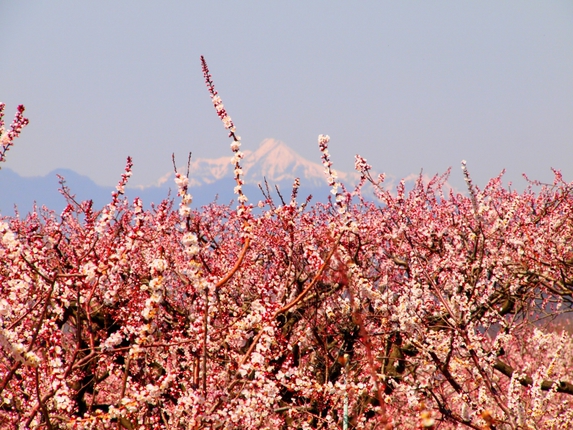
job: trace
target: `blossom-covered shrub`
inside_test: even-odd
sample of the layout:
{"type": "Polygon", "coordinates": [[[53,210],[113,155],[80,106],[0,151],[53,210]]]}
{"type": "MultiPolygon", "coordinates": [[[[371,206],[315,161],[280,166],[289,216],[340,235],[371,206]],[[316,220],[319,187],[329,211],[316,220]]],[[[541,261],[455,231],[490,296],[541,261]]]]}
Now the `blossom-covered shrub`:
{"type": "Polygon", "coordinates": [[[332,195],[331,203],[310,205],[308,199],[299,200],[297,180],[290,201],[277,203],[266,194],[256,213],[242,191],[240,139],[214,88],[205,60],[202,65],[216,111],[231,134],[238,207],[213,204],[194,211],[186,175],[176,171],[177,207],[167,200],[150,210],[143,210],[142,200],[127,201],[122,192],[131,174],[131,158],[109,205],[97,210],[90,201],[76,202],[64,187],[69,204],[61,214],[41,209],[24,218],[4,217],[0,222],[0,428],[124,428],[128,429],[285,428],[567,428],[573,426],[572,340],[566,324],[573,297],[573,188],[556,171],[554,183],[520,193],[502,187],[501,177],[493,178],[482,191],[473,185],[464,163],[469,195],[444,192],[445,175],[425,183],[421,177],[409,193],[402,182],[393,194],[384,187],[383,176],[373,177],[367,161],[357,155],[356,167],[362,176],[361,186],[350,192],[339,182],[328,153],[328,136],[319,136],[319,148],[332,195]],[[360,188],[368,181],[375,187],[377,203],[361,199],[360,188]]]}

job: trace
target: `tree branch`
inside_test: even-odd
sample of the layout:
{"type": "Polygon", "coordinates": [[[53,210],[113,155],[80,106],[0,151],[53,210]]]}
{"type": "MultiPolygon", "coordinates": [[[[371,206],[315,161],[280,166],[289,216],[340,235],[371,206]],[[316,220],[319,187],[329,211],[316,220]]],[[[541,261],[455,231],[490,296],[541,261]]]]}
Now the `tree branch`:
{"type": "MultiPolygon", "coordinates": [[[[548,391],[552,389],[559,393],[563,393],[573,395],[573,384],[563,381],[543,380],[541,384],[541,391],[548,391]]],[[[506,376],[511,378],[516,370],[511,366],[497,359],[493,366],[495,370],[497,370],[506,376]]],[[[518,378],[518,382],[522,385],[527,387],[533,385],[533,379],[529,376],[525,376],[518,378]]]]}

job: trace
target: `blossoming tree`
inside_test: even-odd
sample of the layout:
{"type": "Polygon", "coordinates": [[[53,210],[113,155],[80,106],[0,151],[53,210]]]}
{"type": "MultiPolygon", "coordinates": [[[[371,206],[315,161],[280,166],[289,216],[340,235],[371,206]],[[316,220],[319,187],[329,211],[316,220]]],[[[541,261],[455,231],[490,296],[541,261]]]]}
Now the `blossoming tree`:
{"type": "MultiPolygon", "coordinates": [[[[356,166],[362,182],[350,192],[338,179],[328,152],[328,136],[319,136],[319,148],[332,196],[330,204],[309,205],[310,199],[298,199],[299,181],[295,181],[290,201],[275,202],[266,191],[257,211],[242,190],[240,138],[216,91],[204,59],[203,70],[214,107],[230,134],[238,207],[213,204],[194,211],[186,175],[176,170],[177,198],[144,211],[140,198],[129,202],[122,194],[133,169],[130,159],[109,204],[98,210],[90,201],[78,202],[64,184],[62,190],[69,203],[61,215],[42,208],[22,218],[6,216],[0,220],[0,428],[147,428],[151,429],[254,428],[466,428],[479,429],[566,428],[573,425],[572,386],[573,344],[566,323],[573,299],[573,184],[565,183],[557,171],[552,185],[534,184],[522,193],[503,188],[500,177],[492,179],[482,191],[473,185],[463,162],[468,195],[444,192],[445,175],[426,183],[420,178],[409,193],[402,181],[393,194],[384,187],[384,176],[374,177],[367,162],[357,155],[356,166]],[[379,202],[363,200],[360,189],[369,181],[379,202]]],[[[9,132],[0,126],[1,159],[27,122],[21,106],[9,132]]]]}

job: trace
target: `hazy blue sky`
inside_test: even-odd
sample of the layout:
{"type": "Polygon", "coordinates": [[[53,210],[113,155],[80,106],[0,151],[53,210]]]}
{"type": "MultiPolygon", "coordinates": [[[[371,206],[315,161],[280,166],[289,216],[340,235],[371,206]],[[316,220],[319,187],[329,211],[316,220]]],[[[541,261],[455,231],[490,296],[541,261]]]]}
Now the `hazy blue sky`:
{"type": "Polygon", "coordinates": [[[26,104],[30,124],[9,154],[6,166],[24,175],[43,175],[58,167],[70,168],[104,185],[115,185],[129,154],[135,159],[133,185],[150,184],[170,170],[172,151],[183,161],[190,150],[196,157],[215,157],[230,154],[228,138],[212,107],[202,78],[199,57],[205,55],[222,99],[244,142],[243,149],[255,149],[264,138],[278,138],[307,158],[318,162],[317,134],[330,134],[334,168],[351,171],[357,151],[377,169],[399,177],[419,172],[440,173],[453,166],[452,184],[462,186],[460,162],[464,158],[478,185],[507,168],[507,180],[518,180],[523,172],[536,179],[552,180],[551,167],[562,169],[566,180],[573,180],[573,1],[290,1],[191,2],[173,1],[0,1],[0,100],[7,102],[7,121],[11,120],[17,104],[26,104]]]}

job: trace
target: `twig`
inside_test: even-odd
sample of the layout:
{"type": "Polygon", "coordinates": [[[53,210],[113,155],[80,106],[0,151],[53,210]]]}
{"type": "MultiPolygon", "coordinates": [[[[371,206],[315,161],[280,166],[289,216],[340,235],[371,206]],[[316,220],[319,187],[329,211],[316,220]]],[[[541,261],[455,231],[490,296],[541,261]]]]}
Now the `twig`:
{"type": "Polygon", "coordinates": [[[202,384],[203,394],[206,398],[207,394],[207,345],[208,333],[208,329],[209,297],[209,291],[207,287],[205,290],[205,308],[204,319],[203,346],[202,369],[202,384]]]}
{"type": "Polygon", "coordinates": [[[220,287],[230,280],[239,268],[245,256],[250,244],[250,239],[251,238],[247,237],[244,245],[235,264],[231,270],[220,280],[219,280],[215,286],[216,288],[220,287]]]}

